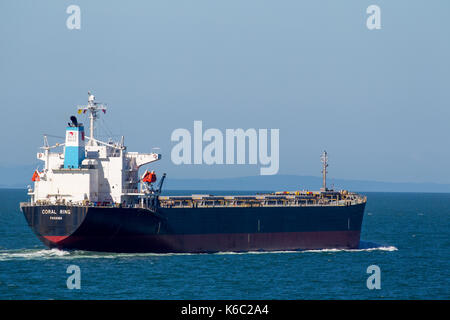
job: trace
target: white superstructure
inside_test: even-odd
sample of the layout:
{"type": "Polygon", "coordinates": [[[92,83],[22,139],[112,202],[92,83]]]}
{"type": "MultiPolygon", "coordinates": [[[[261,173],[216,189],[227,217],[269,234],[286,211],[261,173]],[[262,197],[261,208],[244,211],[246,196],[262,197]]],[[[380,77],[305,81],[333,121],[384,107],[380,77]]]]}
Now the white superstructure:
{"type": "Polygon", "coordinates": [[[30,189],[31,202],[59,203],[76,204],[96,203],[129,205],[137,202],[137,196],[141,194],[138,188],[140,180],[138,172],[141,166],[159,160],[162,155],[154,153],[127,152],[123,142],[123,136],[120,143],[110,142],[103,142],[94,138],[94,124],[99,115],[100,111],[106,112],[105,105],[95,102],[95,97],[89,93],[88,105],[78,107],[78,114],[89,113],[90,125],[90,136],[85,138],[83,125],[77,122],[76,117],[71,117],[72,123],[69,123],[66,129],[66,143],[49,146],[45,136],[43,150],[36,157],[44,162],[42,171],[36,171],[33,177],[34,183],[34,190],[30,189]],[[51,152],[51,150],[58,147],[64,147],[63,152],[51,152]]]}

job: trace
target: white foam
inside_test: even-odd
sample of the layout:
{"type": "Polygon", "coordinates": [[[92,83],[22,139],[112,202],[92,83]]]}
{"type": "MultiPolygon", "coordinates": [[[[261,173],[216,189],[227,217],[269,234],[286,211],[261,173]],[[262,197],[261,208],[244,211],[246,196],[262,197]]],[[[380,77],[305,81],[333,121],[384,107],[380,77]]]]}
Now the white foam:
{"type": "Polygon", "coordinates": [[[275,254],[290,253],[295,253],[304,252],[302,251],[297,251],[293,250],[289,251],[285,251],[279,250],[281,251],[247,251],[243,252],[239,251],[240,252],[227,251],[214,253],[212,254],[221,255],[236,255],[255,254],[272,254],[277,253],[275,254]]]}
{"type": "Polygon", "coordinates": [[[355,249],[340,249],[336,248],[324,249],[297,250],[281,251],[260,251],[238,252],[220,252],[216,254],[224,254],[222,255],[231,254],[269,254],[274,253],[278,254],[283,253],[325,253],[348,252],[360,252],[383,251],[396,251],[399,249],[394,246],[385,246],[381,245],[371,242],[364,241],[360,241],[359,248],[355,249]]]}
{"type": "Polygon", "coordinates": [[[20,250],[0,251],[0,261],[15,259],[48,259],[62,257],[70,254],[69,252],[56,249],[47,249],[39,250],[28,249],[24,250],[20,250]]]}
{"type": "Polygon", "coordinates": [[[133,257],[150,257],[182,255],[194,255],[191,253],[169,253],[165,254],[151,253],[115,253],[83,251],[78,250],[76,251],[66,251],[55,249],[41,249],[37,250],[31,249],[23,249],[21,250],[6,250],[0,251],[0,261],[15,260],[34,260],[57,259],[109,259],[133,257]]]}
{"type": "Polygon", "coordinates": [[[398,249],[394,246],[381,246],[379,247],[369,248],[349,249],[324,249],[310,250],[306,250],[302,252],[361,252],[380,251],[397,251],[398,249]]]}
{"type": "MultiPolygon", "coordinates": [[[[176,256],[199,255],[209,255],[204,253],[199,254],[191,253],[107,253],[83,251],[65,251],[57,249],[24,249],[20,250],[4,250],[0,251],[0,261],[15,260],[23,259],[28,260],[57,259],[112,259],[121,258],[144,257],[161,257],[176,256]]],[[[233,255],[256,254],[265,254],[320,253],[356,252],[387,251],[397,251],[398,249],[394,246],[384,246],[371,242],[361,241],[358,249],[323,249],[301,250],[259,251],[237,252],[221,252],[213,253],[213,255],[233,255]]]]}

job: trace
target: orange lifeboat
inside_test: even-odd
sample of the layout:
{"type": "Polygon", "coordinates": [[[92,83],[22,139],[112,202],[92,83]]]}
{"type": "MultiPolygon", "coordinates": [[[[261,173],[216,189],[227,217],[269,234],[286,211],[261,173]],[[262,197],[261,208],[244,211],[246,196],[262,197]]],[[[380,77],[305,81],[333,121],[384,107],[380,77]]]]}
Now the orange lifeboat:
{"type": "Polygon", "coordinates": [[[156,181],[157,177],[156,178],[156,173],[153,171],[149,172],[146,172],[142,180],[143,182],[152,183],[156,181]]]}
{"type": "Polygon", "coordinates": [[[31,180],[34,182],[36,181],[40,181],[40,177],[38,171],[36,170],[33,175],[31,180]]]}

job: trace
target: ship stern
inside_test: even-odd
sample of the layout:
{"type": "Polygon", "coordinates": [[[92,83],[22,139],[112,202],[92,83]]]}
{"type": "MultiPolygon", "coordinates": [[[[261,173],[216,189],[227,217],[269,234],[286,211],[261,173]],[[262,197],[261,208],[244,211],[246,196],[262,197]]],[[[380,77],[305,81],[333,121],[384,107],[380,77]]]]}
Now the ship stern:
{"type": "Polygon", "coordinates": [[[62,205],[35,205],[28,203],[21,203],[20,207],[29,226],[41,241],[48,247],[61,249],[70,248],[71,237],[83,222],[87,214],[87,207],[62,205]]]}

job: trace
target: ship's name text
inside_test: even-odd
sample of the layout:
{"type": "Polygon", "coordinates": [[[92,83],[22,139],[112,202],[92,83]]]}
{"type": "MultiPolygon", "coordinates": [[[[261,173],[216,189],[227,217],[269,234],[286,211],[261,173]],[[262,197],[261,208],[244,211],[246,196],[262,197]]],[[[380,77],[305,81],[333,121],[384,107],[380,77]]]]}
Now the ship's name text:
{"type": "Polygon", "coordinates": [[[46,215],[49,214],[71,214],[71,210],[69,209],[61,209],[58,211],[54,209],[43,209],[42,208],[41,213],[46,215]]]}

